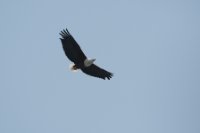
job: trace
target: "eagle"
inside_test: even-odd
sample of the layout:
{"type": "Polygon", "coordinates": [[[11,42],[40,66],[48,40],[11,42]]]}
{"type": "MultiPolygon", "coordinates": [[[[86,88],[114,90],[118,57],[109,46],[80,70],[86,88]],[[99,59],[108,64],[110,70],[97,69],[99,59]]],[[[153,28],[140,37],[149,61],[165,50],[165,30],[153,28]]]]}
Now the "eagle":
{"type": "Polygon", "coordinates": [[[63,48],[65,54],[69,59],[69,60],[73,62],[75,64],[70,65],[70,69],[73,71],[75,71],[79,69],[84,73],[88,75],[103,79],[105,80],[107,78],[109,81],[112,78],[113,74],[113,73],[107,71],[94,64],[94,61],[97,59],[90,59],[86,57],[86,56],[81,49],[79,45],[72,36],[66,28],[59,33],[61,36],[61,38],[60,38],[63,48]]]}

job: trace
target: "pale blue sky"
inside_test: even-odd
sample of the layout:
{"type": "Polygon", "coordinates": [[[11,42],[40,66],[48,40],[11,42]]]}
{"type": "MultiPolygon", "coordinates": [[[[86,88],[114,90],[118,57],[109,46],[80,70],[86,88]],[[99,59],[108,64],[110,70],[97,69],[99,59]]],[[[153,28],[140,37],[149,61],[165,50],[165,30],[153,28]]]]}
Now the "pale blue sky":
{"type": "Polygon", "coordinates": [[[200,2],[197,0],[155,0],[151,1],[147,0],[103,0],[99,1],[91,0],[75,0],[71,1],[65,0],[0,0],[0,58],[1,62],[0,69],[0,133],[200,133],[200,33],[200,2]],[[98,65],[116,74],[110,81],[106,81],[88,76],[81,72],[75,73],[70,72],[69,67],[70,62],[64,55],[59,38],[59,31],[67,27],[80,45],[88,57],[95,58],[98,65]]]}

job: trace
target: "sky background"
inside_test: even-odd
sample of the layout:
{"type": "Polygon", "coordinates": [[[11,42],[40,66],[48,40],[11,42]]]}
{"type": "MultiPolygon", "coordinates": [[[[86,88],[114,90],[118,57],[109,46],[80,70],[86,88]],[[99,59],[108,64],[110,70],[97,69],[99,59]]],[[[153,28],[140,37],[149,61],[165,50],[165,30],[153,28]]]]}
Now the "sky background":
{"type": "Polygon", "coordinates": [[[200,128],[200,10],[200,1],[196,0],[101,0],[50,0],[0,0],[0,101],[0,132],[3,133],[200,133],[200,128]],[[96,58],[96,64],[103,68],[114,73],[114,77],[109,81],[91,77],[86,75],[81,72],[73,73],[69,70],[70,61],[65,57],[59,38],[59,33],[64,27],[68,29],[74,37],[88,57],[96,58]]]}

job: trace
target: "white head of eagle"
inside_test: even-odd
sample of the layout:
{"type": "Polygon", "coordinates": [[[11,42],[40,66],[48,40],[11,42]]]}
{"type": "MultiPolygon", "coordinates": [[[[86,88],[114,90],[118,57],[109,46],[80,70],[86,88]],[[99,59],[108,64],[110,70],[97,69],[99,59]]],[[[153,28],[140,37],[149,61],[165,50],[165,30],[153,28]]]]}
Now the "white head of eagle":
{"type": "MultiPolygon", "coordinates": [[[[87,67],[91,66],[94,62],[96,59],[85,59],[84,62],[84,66],[87,67]]],[[[75,64],[70,64],[69,66],[70,70],[74,71],[72,72],[77,72],[78,69],[75,64]]]]}
{"type": "Polygon", "coordinates": [[[73,37],[69,32],[67,29],[62,31],[61,30],[60,34],[62,37],[61,39],[60,37],[65,54],[69,59],[71,61],[74,63],[71,67],[71,70],[76,70],[80,69],[86,74],[103,79],[107,79],[106,78],[110,80],[110,77],[111,79],[113,75],[112,73],[105,70],[101,68],[94,64],[94,61],[97,59],[88,59],[81,49],[80,47],[73,37]]]}

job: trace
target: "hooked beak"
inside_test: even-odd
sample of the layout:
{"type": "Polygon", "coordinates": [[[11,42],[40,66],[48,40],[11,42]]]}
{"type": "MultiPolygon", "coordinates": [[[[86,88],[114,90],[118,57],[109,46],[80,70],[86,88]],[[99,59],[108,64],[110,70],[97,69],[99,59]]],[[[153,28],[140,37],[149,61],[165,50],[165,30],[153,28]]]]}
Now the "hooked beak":
{"type": "Polygon", "coordinates": [[[97,59],[91,59],[92,63],[93,62],[97,59]]]}

